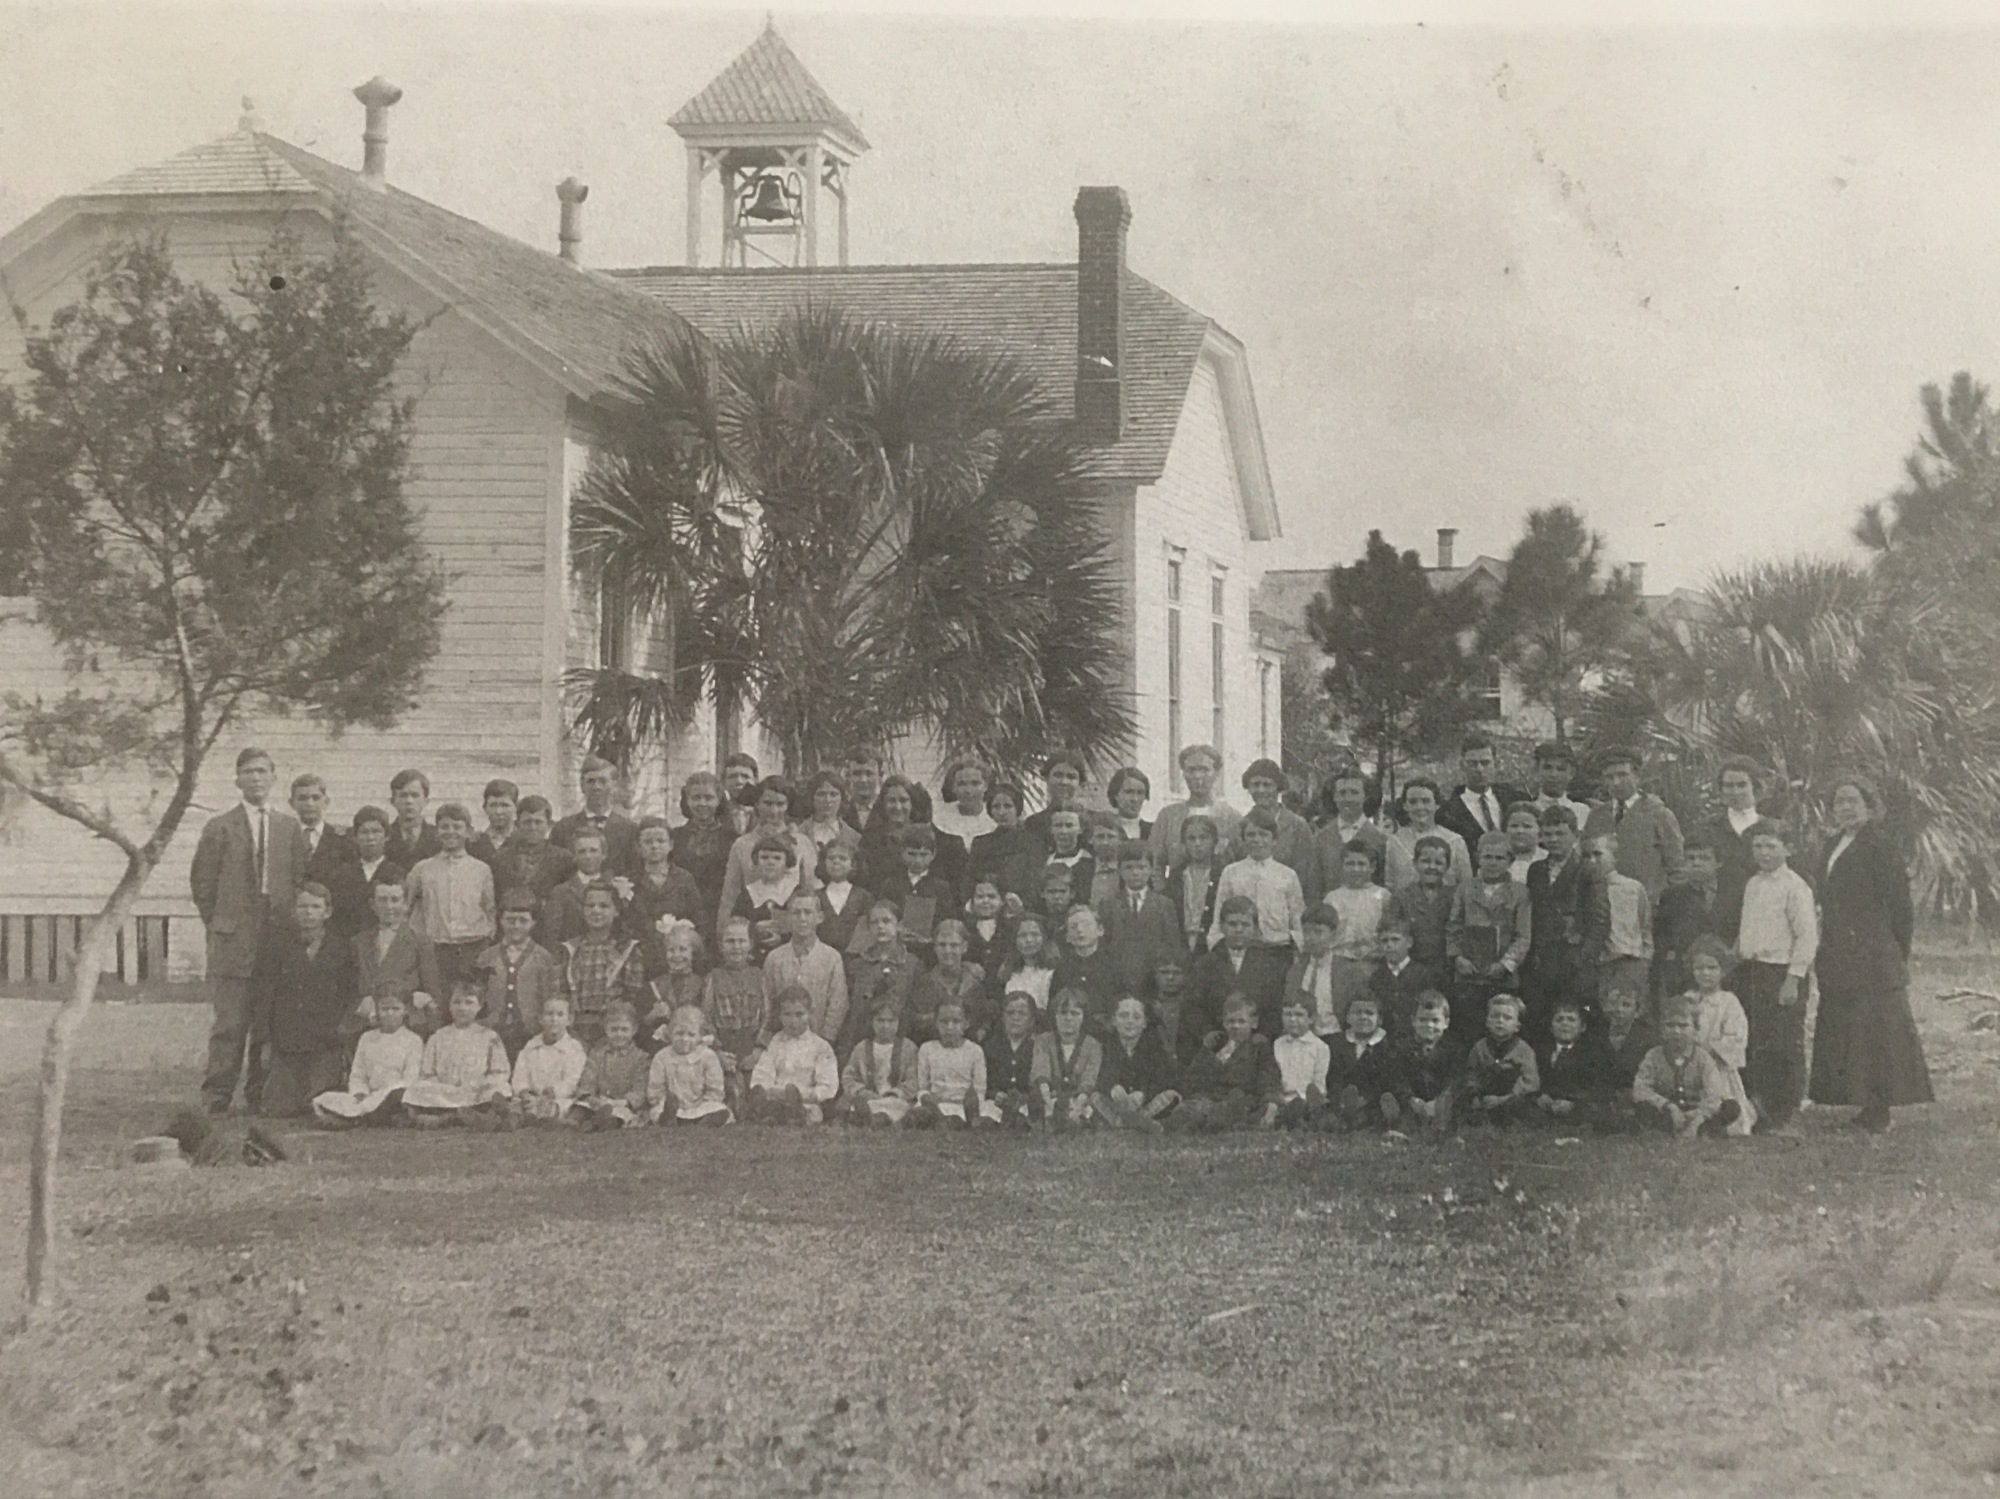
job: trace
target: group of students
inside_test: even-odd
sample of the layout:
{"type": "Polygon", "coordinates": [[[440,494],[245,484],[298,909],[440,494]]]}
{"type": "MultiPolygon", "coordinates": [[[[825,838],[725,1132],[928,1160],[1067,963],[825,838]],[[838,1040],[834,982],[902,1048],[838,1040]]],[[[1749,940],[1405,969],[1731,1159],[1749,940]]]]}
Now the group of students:
{"type": "Polygon", "coordinates": [[[1179,758],[1188,796],[1143,819],[1152,787],[1130,766],[1109,778],[1107,809],[1083,807],[1084,764],[1060,753],[1045,764],[1046,806],[1029,817],[1021,789],[967,764],[946,771],[937,800],[864,753],[799,789],[736,755],[721,776],[697,773],[680,789],[681,824],[617,811],[613,767],[585,761],[582,811],[567,818],[503,780],[484,788],[484,829],[456,802],[428,811],[428,779],[406,770],[390,784],[391,812],[361,808],[344,837],[325,824],[325,787],[304,775],[291,788],[309,854],[288,913],[267,928],[251,983],[270,1072],[254,1107],[343,1125],[366,1121],[627,1124],[756,1120],[1214,1129],[1240,1126],[1409,1129],[1540,1118],[1595,1129],[1748,1130],[1789,1118],[1803,1029],[1758,1026],[1758,1005],[1795,1010],[1816,939],[1812,893],[1787,866],[1784,830],[1761,820],[1740,829],[1754,869],[1674,827],[1665,859],[1658,799],[1636,795],[1636,760],[1605,757],[1606,802],[1571,802],[1567,750],[1543,746],[1532,796],[1491,785],[1491,745],[1465,744],[1466,783],[1447,795],[1425,778],[1403,784],[1394,817],[1377,824],[1360,771],[1336,774],[1322,827],[1284,806],[1281,767],[1258,760],[1241,777],[1253,805],[1241,813],[1216,795],[1221,757],[1197,745],[1179,758]]]}

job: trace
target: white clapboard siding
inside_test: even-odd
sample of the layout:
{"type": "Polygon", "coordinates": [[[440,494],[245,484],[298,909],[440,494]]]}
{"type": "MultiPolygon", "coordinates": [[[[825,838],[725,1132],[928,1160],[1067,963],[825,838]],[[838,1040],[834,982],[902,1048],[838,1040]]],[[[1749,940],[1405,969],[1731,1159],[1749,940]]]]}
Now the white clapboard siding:
{"type": "MultiPolygon", "coordinates": [[[[188,914],[186,866],[202,821],[234,802],[231,763],[238,747],[255,741],[273,751],[282,781],[309,768],[326,778],[337,824],[364,802],[386,805],[389,779],[404,766],[422,767],[432,778],[434,798],[477,801],[485,780],[501,775],[565,803],[564,787],[543,777],[545,747],[559,732],[545,655],[551,508],[560,509],[566,397],[510,351],[383,265],[374,288],[379,301],[426,320],[398,378],[418,403],[409,496],[423,518],[423,535],[450,576],[450,612],[417,707],[392,731],[352,730],[335,740],[304,719],[257,721],[217,745],[198,803],[139,908],[148,916],[188,914]]],[[[120,861],[72,826],[35,808],[10,804],[0,814],[0,917],[72,915],[94,910],[115,880],[120,861]]],[[[183,275],[226,286],[236,264],[253,259],[266,225],[252,217],[149,218],[150,228],[166,227],[183,275]]],[[[106,232],[85,222],[16,265],[8,285],[36,326],[81,292],[81,274],[106,232]]],[[[61,659],[13,601],[0,606],[0,652],[7,688],[57,695],[67,686],[61,659]]],[[[131,812],[144,806],[147,787],[129,775],[89,791],[131,812]]],[[[19,376],[19,341],[9,320],[0,320],[0,374],[19,376]]]]}

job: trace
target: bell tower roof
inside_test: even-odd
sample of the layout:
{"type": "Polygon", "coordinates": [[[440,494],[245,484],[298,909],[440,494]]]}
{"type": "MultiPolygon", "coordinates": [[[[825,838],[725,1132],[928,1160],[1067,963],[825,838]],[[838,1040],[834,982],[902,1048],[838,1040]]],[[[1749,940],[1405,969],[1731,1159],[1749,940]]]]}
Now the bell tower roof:
{"type": "Polygon", "coordinates": [[[820,137],[851,156],[866,151],[870,144],[847,114],[835,103],[770,23],[754,42],[701,91],[670,118],[669,126],[692,144],[723,145],[763,139],[820,137]]]}

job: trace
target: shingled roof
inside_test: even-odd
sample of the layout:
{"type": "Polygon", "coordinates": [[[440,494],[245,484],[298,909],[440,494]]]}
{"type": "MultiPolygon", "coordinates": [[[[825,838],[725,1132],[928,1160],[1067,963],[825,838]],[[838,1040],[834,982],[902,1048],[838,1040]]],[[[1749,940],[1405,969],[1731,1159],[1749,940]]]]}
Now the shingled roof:
{"type": "Polygon", "coordinates": [[[159,164],[136,169],[74,196],[85,205],[138,198],[210,198],[221,196],[312,198],[346,214],[374,249],[386,253],[451,300],[459,310],[548,371],[575,394],[588,399],[615,389],[630,350],[638,339],[677,332],[682,322],[668,305],[599,273],[587,271],[393,186],[368,183],[361,175],[271,135],[241,128],[230,136],[191,148],[159,164]]]}
{"type": "Polygon", "coordinates": [[[814,125],[840,137],[856,152],[868,149],[868,142],[856,125],[831,98],[770,24],[740,56],[669,119],[669,125],[682,134],[700,133],[705,127],[814,125]]]}
{"type": "MultiPolygon", "coordinates": [[[[718,339],[743,328],[759,328],[798,307],[837,307],[857,316],[951,335],[977,346],[1005,348],[1019,356],[1038,374],[1061,415],[1072,416],[1077,362],[1077,267],[1072,264],[1027,263],[734,270],[657,267],[609,272],[626,284],[661,300],[703,334],[718,339]]],[[[1160,477],[1211,322],[1149,281],[1126,271],[1126,430],[1123,439],[1102,451],[1098,472],[1107,479],[1147,485],[1160,477]]]]}

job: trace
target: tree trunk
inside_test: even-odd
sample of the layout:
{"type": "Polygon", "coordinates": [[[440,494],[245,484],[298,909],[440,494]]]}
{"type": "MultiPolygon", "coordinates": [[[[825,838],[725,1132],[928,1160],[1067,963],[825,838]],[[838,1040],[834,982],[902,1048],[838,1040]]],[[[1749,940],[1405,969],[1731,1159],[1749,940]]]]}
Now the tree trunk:
{"type": "Polygon", "coordinates": [[[49,1028],[43,1051],[29,1179],[29,1213],[26,1264],[26,1301],[31,1310],[45,1300],[55,1232],[54,1190],[64,1102],[75,1039],[96,993],[99,981],[113,954],[118,933],[158,861],[136,856],[129,858],[124,876],[88,929],[76,957],[70,993],[59,1008],[49,1028]]]}

